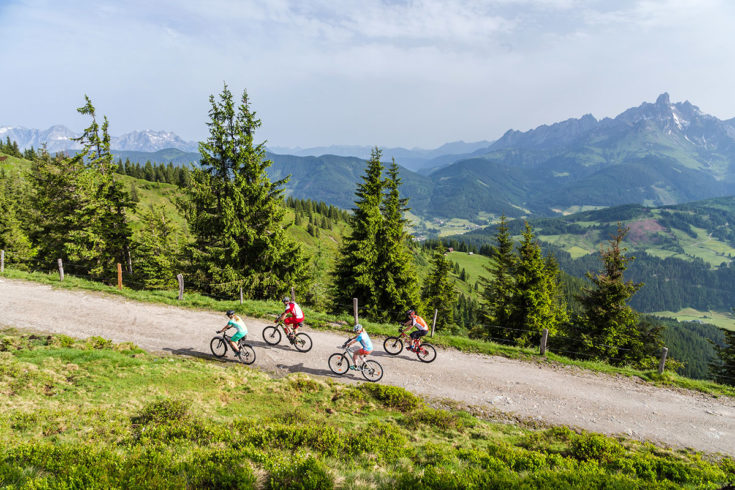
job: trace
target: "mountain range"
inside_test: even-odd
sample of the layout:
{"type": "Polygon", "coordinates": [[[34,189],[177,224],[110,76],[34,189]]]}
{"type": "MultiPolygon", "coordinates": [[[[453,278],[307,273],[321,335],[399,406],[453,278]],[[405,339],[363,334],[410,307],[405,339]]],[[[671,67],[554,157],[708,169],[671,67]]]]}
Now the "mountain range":
{"type": "MultiPolygon", "coordinates": [[[[577,211],[634,203],[649,206],[666,205],[735,194],[735,119],[723,120],[704,113],[688,101],[672,103],[667,93],[663,93],[652,103],[646,102],[626,110],[614,118],[597,119],[589,114],[523,132],[510,130],[495,142],[450,143],[433,150],[392,148],[382,152],[386,162],[393,158],[402,166],[403,194],[408,197],[414,213],[424,217],[465,218],[480,223],[503,212],[508,217],[562,215],[577,211]]],[[[273,179],[292,175],[285,189],[296,197],[308,198],[347,208],[353,206],[355,185],[364,171],[364,160],[369,147],[335,147],[304,149],[274,148],[302,154],[267,153],[275,164],[269,170],[273,179]],[[332,154],[304,155],[324,151],[332,154]],[[357,156],[345,156],[352,151],[357,156]]],[[[112,139],[116,156],[133,161],[190,162],[198,160],[198,154],[172,133],[143,131],[112,139]]],[[[0,127],[0,139],[9,135],[22,147],[32,140],[36,147],[45,137],[50,149],[69,141],[66,128],[55,126],[44,133],[0,127]]]]}

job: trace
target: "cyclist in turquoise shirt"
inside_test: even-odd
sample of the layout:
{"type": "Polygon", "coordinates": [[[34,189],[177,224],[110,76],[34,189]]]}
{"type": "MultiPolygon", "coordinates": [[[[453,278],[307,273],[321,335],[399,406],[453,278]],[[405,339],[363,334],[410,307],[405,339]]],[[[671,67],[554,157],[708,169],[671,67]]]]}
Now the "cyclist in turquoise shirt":
{"type": "Polygon", "coordinates": [[[367,333],[360,324],[356,324],[353,329],[354,333],[358,334],[355,338],[350,340],[347,344],[348,347],[353,344],[359,342],[360,348],[353,350],[353,366],[350,366],[350,369],[357,370],[357,361],[358,357],[366,356],[372,353],[373,349],[372,343],[367,333]]]}
{"type": "Polygon", "coordinates": [[[228,310],[226,313],[230,321],[217,333],[221,333],[230,328],[236,328],[237,332],[229,339],[229,341],[234,351],[239,353],[239,349],[237,342],[242,338],[246,337],[248,330],[243,320],[237,315],[236,315],[234,310],[228,310]]]}

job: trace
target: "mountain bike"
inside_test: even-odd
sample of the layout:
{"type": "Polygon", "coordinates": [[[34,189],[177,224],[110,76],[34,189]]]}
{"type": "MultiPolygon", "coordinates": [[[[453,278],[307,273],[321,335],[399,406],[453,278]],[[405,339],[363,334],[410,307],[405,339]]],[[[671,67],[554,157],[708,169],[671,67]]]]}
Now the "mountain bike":
{"type": "Polygon", "coordinates": [[[230,338],[224,331],[221,334],[214,337],[210,343],[210,348],[214,356],[218,358],[224,357],[229,349],[232,350],[237,359],[244,364],[251,364],[256,360],[256,355],[253,347],[245,342],[245,338],[241,338],[238,342],[239,352],[235,351],[234,350],[229,342],[230,338]]]}
{"type": "MultiPolygon", "coordinates": [[[[343,375],[347,373],[353,365],[351,364],[350,359],[353,353],[350,351],[346,344],[337,347],[343,349],[344,353],[335,353],[330,356],[328,360],[328,364],[332,372],[339,375],[343,375]]],[[[375,382],[379,381],[383,376],[383,368],[377,361],[371,360],[366,360],[362,357],[362,364],[358,366],[354,365],[357,371],[363,372],[361,373],[368,381],[375,382]]]]}
{"type": "MultiPolygon", "coordinates": [[[[384,342],[384,351],[391,355],[397,355],[404,349],[404,342],[410,346],[412,346],[413,342],[409,335],[405,333],[406,329],[398,328],[399,336],[388,336],[384,342]]],[[[409,347],[406,349],[415,352],[420,361],[428,363],[432,362],[436,359],[437,353],[433,345],[427,343],[421,342],[417,351],[415,351],[409,347]]]]}
{"type": "Polygon", "coordinates": [[[292,331],[280,320],[275,325],[264,328],[262,334],[264,341],[270,345],[276,345],[281,341],[282,337],[281,330],[277,327],[281,327],[290,343],[300,352],[307,352],[311,349],[313,345],[311,337],[307,334],[303,332],[299,332],[294,335],[292,331]]]}

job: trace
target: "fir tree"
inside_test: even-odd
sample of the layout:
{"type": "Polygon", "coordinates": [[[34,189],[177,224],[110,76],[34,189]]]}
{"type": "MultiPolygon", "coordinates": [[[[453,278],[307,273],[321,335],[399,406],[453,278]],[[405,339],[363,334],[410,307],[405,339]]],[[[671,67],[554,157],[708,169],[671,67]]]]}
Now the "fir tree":
{"type": "Polygon", "coordinates": [[[709,363],[710,372],[718,383],[726,384],[731,386],[735,386],[735,331],[721,329],[726,341],[722,345],[712,342],[717,358],[709,363]]]}
{"type": "Polygon", "coordinates": [[[132,251],[135,276],[142,284],[146,288],[158,289],[171,287],[177,283],[175,278],[183,249],[183,240],[179,231],[172,221],[167,219],[165,207],[159,205],[150,207],[142,212],[140,216],[140,225],[134,236],[132,251]]]}
{"type": "Polygon", "coordinates": [[[127,194],[115,180],[113,158],[111,153],[107,117],[101,126],[97,123],[95,110],[89,98],[85,96],[85,105],[77,111],[91,117],[91,124],[77,140],[83,145],[82,151],[71,157],[57,156],[52,158],[44,150],[33,163],[30,179],[34,188],[34,205],[37,211],[38,228],[35,232],[34,242],[39,246],[38,260],[47,260],[51,257],[62,258],[74,264],[79,272],[100,278],[115,276],[115,262],[128,263],[131,230],[126,215],[134,207],[127,194]]]}
{"type": "Polygon", "coordinates": [[[29,215],[30,202],[26,199],[30,191],[25,181],[12,173],[0,169],[0,249],[5,250],[5,259],[7,264],[11,264],[15,267],[26,269],[29,261],[33,258],[35,251],[29,236],[29,228],[35,221],[29,215]]]}
{"type": "Polygon", "coordinates": [[[355,206],[350,222],[352,232],[343,238],[339,256],[336,263],[334,275],[334,308],[339,311],[351,304],[353,298],[358,298],[359,304],[369,313],[377,313],[377,306],[375,302],[377,295],[375,272],[378,267],[378,234],[382,225],[381,203],[385,184],[382,178],[383,165],[380,160],[382,152],[377,148],[373,148],[366,170],[357,188],[355,206]]]}
{"type": "Polygon", "coordinates": [[[482,301],[485,307],[483,317],[484,326],[479,326],[472,330],[472,336],[488,339],[494,338],[499,339],[512,338],[511,332],[503,327],[511,326],[514,313],[513,307],[517,289],[515,273],[518,260],[514,253],[514,246],[507,223],[506,218],[503,214],[497,228],[496,238],[497,246],[491,246],[489,250],[491,261],[485,268],[489,274],[489,278],[482,277],[480,281],[483,288],[482,301]]]}
{"type": "Polygon", "coordinates": [[[456,328],[454,316],[455,305],[457,301],[457,293],[449,276],[450,270],[450,263],[445,257],[446,250],[441,244],[433,253],[431,269],[425,283],[422,295],[428,314],[433,313],[434,309],[438,310],[437,317],[436,327],[438,331],[445,330],[451,330],[456,328]]]}
{"type": "Polygon", "coordinates": [[[526,222],[519,250],[519,256],[515,269],[515,294],[513,298],[511,321],[508,326],[515,329],[511,334],[517,343],[524,344],[534,343],[538,341],[542,330],[548,329],[551,335],[556,333],[560,324],[566,320],[566,310],[559,302],[558,269],[554,260],[544,260],[540,247],[534,236],[531,226],[526,222]]]}
{"type": "Polygon", "coordinates": [[[638,327],[638,314],[627,304],[631,298],[644,284],[625,280],[623,275],[630,261],[636,258],[624,256],[625,249],[620,246],[628,230],[618,223],[617,234],[609,240],[609,248],[600,250],[600,256],[604,269],[598,274],[587,273],[587,277],[592,283],[591,287],[585,287],[579,297],[582,309],[582,313],[574,325],[569,325],[573,330],[570,336],[579,340],[579,349],[597,358],[616,364],[634,363],[642,361],[638,353],[646,351],[642,347],[643,340],[638,327]]]}
{"type": "Polygon", "coordinates": [[[419,290],[413,260],[408,248],[409,237],[405,230],[406,220],[402,217],[408,210],[407,199],[401,198],[399,189],[401,182],[398,165],[393,161],[388,170],[388,176],[385,182],[386,191],[381,208],[383,218],[378,233],[378,268],[375,275],[376,290],[375,311],[370,312],[374,318],[387,321],[402,319],[408,309],[419,309],[419,290]]]}
{"type": "Polygon", "coordinates": [[[247,92],[243,92],[240,105],[236,107],[231,93],[225,84],[218,103],[214,96],[210,96],[209,138],[198,146],[201,155],[200,169],[194,169],[191,176],[192,182],[188,189],[189,203],[185,210],[193,237],[192,254],[193,281],[203,290],[220,295],[232,294],[241,284],[246,297],[262,299],[271,298],[284,294],[292,287],[308,289],[308,261],[304,256],[300,246],[289,239],[282,225],[284,215],[282,189],[286,179],[271,183],[265,171],[272,163],[266,159],[264,143],[254,144],[254,133],[261,123],[250,108],[247,92]]]}

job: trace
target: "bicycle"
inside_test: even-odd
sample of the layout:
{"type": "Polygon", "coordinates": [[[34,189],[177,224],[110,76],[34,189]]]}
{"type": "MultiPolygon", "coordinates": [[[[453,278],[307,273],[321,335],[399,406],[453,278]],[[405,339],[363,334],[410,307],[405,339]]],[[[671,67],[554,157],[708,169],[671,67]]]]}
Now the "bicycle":
{"type": "MultiPolygon", "coordinates": [[[[239,352],[236,352],[230,343],[230,338],[224,331],[221,334],[214,337],[210,343],[210,348],[214,356],[218,358],[224,357],[229,349],[232,349],[235,356],[244,364],[250,365],[255,361],[256,355],[253,347],[245,342],[245,338],[241,338],[238,342],[239,352]]],[[[217,333],[221,333],[218,330],[217,333]]]]}
{"type": "Polygon", "coordinates": [[[311,337],[307,334],[303,332],[293,334],[282,321],[278,321],[275,325],[264,328],[262,333],[264,341],[270,345],[276,345],[281,341],[282,337],[281,331],[277,328],[280,326],[283,330],[290,343],[300,352],[307,352],[311,349],[313,345],[311,337]]]}
{"type": "MultiPolygon", "coordinates": [[[[338,375],[343,375],[347,373],[352,365],[349,358],[354,354],[350,351],[346,344],[337,347],[340,349],[344,349],[344,353],[335,353],[330,356],[328,360],[328,364],[332,372],[338,375]]],[[[376,382],[380,380],[383,376],[383,368],[377,361],[371,360],[366,360],[363,358],[360,366],[355,365],[358,371],[361,371],[363,376],[369,381],[376,382]]]]}
{"type": "MultiPolygon", "coordinates": [[[[407,335],[405,330],[400,327],[398,328],[399,336],[390,336],[386,338],[383,345],[385,352],[391,355],[397,355],[404,349],[404,342],[410,346],[413,342],[411,338],[407,335]]],[[[420,361],[428,363],[432,362],[436,359],[437,353],[433,345],[427,343],[421,342],[417,351],[414,351],[420,361]]]]}

